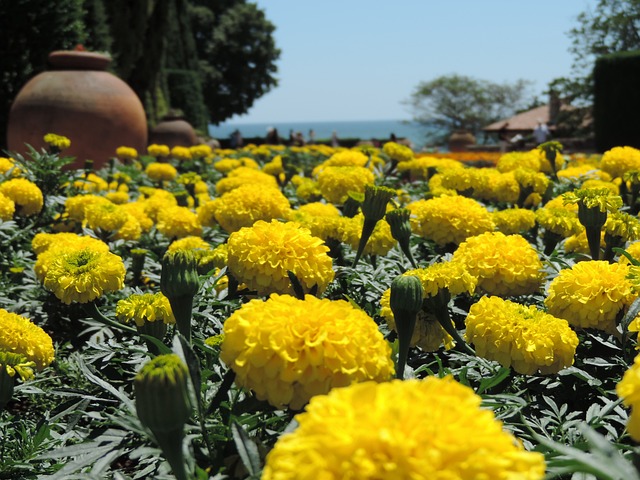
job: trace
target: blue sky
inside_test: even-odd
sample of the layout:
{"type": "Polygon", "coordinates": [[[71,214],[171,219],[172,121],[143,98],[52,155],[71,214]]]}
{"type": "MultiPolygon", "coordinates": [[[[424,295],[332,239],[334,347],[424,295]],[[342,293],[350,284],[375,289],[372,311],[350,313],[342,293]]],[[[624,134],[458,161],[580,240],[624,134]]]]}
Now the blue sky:
{"type": "Polygon", "coordinates": [[[404,0],[392,1],[372,0],[254,0],[276,27],[275,40],[282,53],[277,63],[279,86],[256,101],[246,115],[233,117],[232,122],[245,123],[296,121],[411,119],[411,111],[403,103],[419,82],[454,73],[497,82],[512,82],[521,78],[533,81],[531,93],[541,97],[549,80],[569,74],[572,58],[569,52],[570,40],[566,33],[578,24],[576,18],[580,12],[594,8],[597,0],[404,0]]]}

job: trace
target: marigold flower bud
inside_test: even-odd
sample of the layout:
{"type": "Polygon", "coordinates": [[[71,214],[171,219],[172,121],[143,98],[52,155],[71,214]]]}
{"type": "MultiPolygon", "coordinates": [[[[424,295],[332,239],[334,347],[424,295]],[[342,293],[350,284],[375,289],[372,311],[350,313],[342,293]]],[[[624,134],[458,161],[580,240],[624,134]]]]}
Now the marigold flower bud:
{"type": "Polygon", "coordinates": [[[193,297],[198,291],[200,284],[197,272],[197,260],[193,252],[189,250],[178,250],[169,252],[163,256],[161,278],[161,292],[170,299],[185,296],[189,296],[193,297]]]}
{"type": "Polygon", "coordinates": [[[410,221],[410,216],[411,212],[405,208],[393,210],[386,214],[385,218],[390,227],[392,236],[396,240],[397,240],[404,254],[409,260],[411,264],[414,268],[418,268],[410,249],[410,240],[412,233],[410,221]]]}
{"type": "Polygon", "coordinates": [[[404,370],[411,340],[415,326],[417,313],[422,309],[423,293],[423,289],[422,284],[419,278],[415,276],[408,276],[400,275],[393,280],[390,291],[390,306],[393,313],[397,331],[398,331],[399,350],[396,368],[396,378],[403,378],[404,374],[404,370]]]}

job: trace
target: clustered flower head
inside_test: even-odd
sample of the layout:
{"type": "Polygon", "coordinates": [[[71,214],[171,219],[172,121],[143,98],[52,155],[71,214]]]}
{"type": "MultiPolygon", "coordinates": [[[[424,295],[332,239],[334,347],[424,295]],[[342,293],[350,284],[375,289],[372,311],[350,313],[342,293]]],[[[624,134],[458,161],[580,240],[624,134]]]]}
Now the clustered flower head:
{"type": "Polygon", "coordinates": [[[452,261],[460,263],[465,265],[470,274],[478,278],[478,289],[491,295],[506,296],[524,295],[533,293],[539,290],[543,276],[543,266],[537,252],[526,239],[519,235],[505,235],[500,232],[488,232],[469,238],[463,242],[454,253],[452,261]]]}
{"type": "Polygon", "coordinates": [[[146,322],[162,322],[166,324],[171,324],[175,323],[175,319],[168,298],[161,293],[146,293],[144,294],[133,294],[126,298],[118,301],[115,312],[116,316],[121,322],[126,323],[133,321],[138,327],[142,327],[146,322]]]}
{"type": "Polygon", "coordinates": [[[43,281],[44,287],[55,294],[64,304],[71,304],[72,302],[85,303],[91,302],[105,293],[119,290],[124,287],[125,268],[122,258],[107,251],[89,246],[82,248],[55,249],[55,255],[51,255],[48,260],[43,281]]]}
{"type": "Polygon", "coordinates": [[[465,322],[466,328],[465,339],[474,345],[478,356],[499,362],[504,367],[513,367],[516,372],[528,375],[539,374],[552,374],[572,365],[578,341],[578,337],[565,320],[559,319],[538,309],[534,306],[526,306],[496,297],[483,297],[471,307],[465,322]]]}
{"type": "Polygon", "coordinates": [[[439,246],[444,246],[450,243],[459,244],[470,237],[494,230],[494,225],[491,214],[483,205],[472,199],[460,196],[443,196],[425,200],[418,200],[406,206],[413,213],[410,220],[413,232],[421,237],[435,241],[439,246]]]}
{"type": "Polygon", "coordinates": [[[147,147],[147,151],[149,155],[156,157],[165,157],[169,156],[170,152],[170,148],[166,145],[152,144],[147,147]]]}
{"type": "Polygon", "coordinates": [[[343,204],[347,199],[350,192],[363,193],[366,185],[373,185],[375,178],[373,173],[368,169],[364,167],[352,166],[332,166],[323,169],[318,175],[317,181],[319,189],[323,197],[329,202],[336,204],[343,204]]]}
{"type": "Polygon", "coordinates": [[[526,451],[520,442],[504,429],[491,410],[481,408],[481,398],[470,388],[457,383],[452,377],[428,377],[423,380],[396,380],[384,383],[367,382],[333,390],[327,395],[319,395],[313,398],[303,413],[296,416],[298,427],[292,432],[281,436],[273,449],[267,456],[262,478],[266,480],[314,480],[320,478],[346,478],[364,480],[421,479],[518,479],[537,480],[545,477],[545,463],[542,453],[526,451]]]}
{"type": "Polygon", "coordinates": [[[577,213],[563,208],[554,208],[544,207],[535,211],[535,218],[538,225],[548,231],[565,238],[578,233],[584,229],[579,221],[577,213]]]}
{"type": "Polygon", "coordinates": [[[15,203],[16,214],[27,216],[38,214],[43,209],[44,199],[41,189],[34,183],[25,178],[13,178],[0,183],[0,193],[15,203]]]}
{"type": "Polygon", "coordinates": [[[605,261],[592,261],[579,262],[570,268],[564,269],[550,283],[545,301],[549,313],[557,317],[565,319],[573,326],[581,328],[594,328],[610,333],[614,333],[616,329],[616,320],[619,313],[627,308],[635,298],[631,288],[631,284],[627,278],[629,271],[628,265],[618,264],[611,264],[605,261]]]}
{"type": "Polygon", "coordinates": [[[309,230],[291,222],[285,223],[274,220],[270,222],[258,221],[251,227],[245,227],[230,235],[228,241],[228,267],[231,274],[240,282],[244,283],[260,295],[267,295],[271,293],[293,293],[288,271],[295,275],[306,293],[317,287],[318,293],[322,293],[334,278],[332,259],[326,254],[329,250],[322,239],[312,236],[309,230]]]}
{"type": "Polygon", "coordinates": [[[640,150],[629,146],[618,146],[607,151],[602,155],[601,164],[601,169],[610,174],[613,178],[622,177],[624,173],[630,170],[636,170],[640,169],[640,150]]]}
{"type": "Polygon", "coordinates": [[[3,221],[11,220],[15,212],[15,202],[10,198],[1,193],[0,194],[0,220],[3,221]]]}
{"type": "Polygon", "coordinates": [[[492,218],[497,230],[507,235],[520,234],[529,231],[536,226],[536,212],[527,209],[519,208],[511,208],[513,209],[497,210],[492,212],[492,218]]]}
{"type": "Polygon", "coordinates": [[[221,225],[223,229],[230,233],[235,232],[244,227],[249,227],[259,220],[265,221],[288,218],[291,208],[288,198],[279,190],[275,188],[266,188],[257,184],[248,184],[235,189],[221,196],[213,206],[215,219],[221,225]]]}
{"type": "MultiPolygon", "coordinates": [[[[0,308],[0,353],[7,353],[21,356],[18,358],[11,358],[13,365],[5,360],[4,366],[10,376],[13,376],[9,366],[14,368],[19,364],[22,364],[22,369],[15,369],[22,379],[30,379],[33,375],[32,366],[39,371],[48,366],[54,359],[54,351],[52,339],[42,328],[34,324],[27,318],[0,308]],[[22,360],[17,364],[12,361],[22,360]]],[[[0,365],[4,364],[0,355],[0,365]]]]}
{"type": "Polygon", "coordinates": [[[172,181],[177,177],[177,171],[175,167],[168,163],[152,162],[147,165],[145,172],[149,178],[151,180],[155,182],[172,181]]]}
{"type": "Polygon", "coordinates": [[[618,237],[624,242],[638,240],[640,237],[640,221],[637,217],[624,212],[614,212],[608,215],[604,228],[605,233],[614,237],[618,237]]]}
{"type": "Polygon", "coordinates": [[[354,307],[348,301],[321,299],[306,294],[304,301],[288,295],[273,294],[267,301],[254,299],[234,312],[224,323],[224,339],[220,357],[236,374],[236,384],[254,391],[258,399],[267,401],[274,406],[280,408],[287,406],[293,409],[300,409],[314,396],[328,393],[331,389],[369,380],[385,381],[391,378],[394,370],[390,348],[373,320],[364,311],[354,307]]]}
{"type": "Polygon", "coordinates": [[[627,429],[630,435],[636,442],[640,442],[640,355],[637,355],[632,366],[624,373],[623,377],[617,385],[616,390],[617,395],[623,400],[624,405],[631,408],[631,413],[628,420],[627,429]]]}
{"type": "Polygon", "coordinates": [[[622,205],[622,197],[612,194],[610,190],[606,188],[582,188],[563,194],[563,199],[565,204],[575,204],[582,205],[589,209],[596,209],[600,212],[616,212],[622,205]]]}
{"type": "Polygon", "coordinates": [[[62,150],[70,147],[71,143],[70,139],[64,136],[59,135],[51,133],[47,133],[43,139],[46,144],[59,150],[62,150]]]}
{"type": "Polygon", "coordinates": [[[408,147],[404,145],[399,144],[395,142],[388,142],[383,145],[382,150],[387,156],[398,163],[411,161],[414,157],[413,151],[408,147]]]}
{"type": "Polygon", "coordinates": [[[136,149],[131,147],[121,146],[116,149],[116,154],[118,158],[125,160],[132,160],[137,158],[138,157],[138,153],[136,149]]]}
{"type": "Polygon", "coordinates": [[[189,236],[200,236],[202,233],[202,227],[196,214],[186,207],[176,206],[172,206],[158,212],[157,221],[158,222],[156,226],[159,232],[169,238],[181,238],[189,236]]]}

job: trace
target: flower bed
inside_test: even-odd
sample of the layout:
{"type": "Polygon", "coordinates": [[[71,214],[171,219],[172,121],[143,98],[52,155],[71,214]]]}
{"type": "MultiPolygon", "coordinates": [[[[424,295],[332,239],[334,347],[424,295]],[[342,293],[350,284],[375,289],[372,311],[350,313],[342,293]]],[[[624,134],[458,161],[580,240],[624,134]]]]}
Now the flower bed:
{"type": "Polygon", "coordinates": [[[263,478],[267,479],[368,478],[568,478],[579,471],[600,478],[640,479],[633,462],[640,437],[637,415],[640,387],[636,334],[640,329],[640,203],[640,150],[619,146],[599,156],[563,155],[561,145],[552,141],[531,151],[503,154],[475,152],[416,155],[404,146],[390,142],[379,148],[248,146],[240,150],[151,146],[145,154],[123,146],[103,171],[64,170],[69,139],[48,134],[49,149],[0,159],[0,439],[0,468],[3,478],[263,478]]]}

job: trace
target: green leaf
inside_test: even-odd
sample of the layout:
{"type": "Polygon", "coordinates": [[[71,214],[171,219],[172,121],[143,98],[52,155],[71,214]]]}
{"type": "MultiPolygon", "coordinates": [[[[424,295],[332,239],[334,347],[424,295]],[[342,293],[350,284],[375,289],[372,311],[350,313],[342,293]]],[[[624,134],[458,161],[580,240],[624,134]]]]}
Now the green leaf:
{"type": "Polygon", "coordinates": [[[295,274],[291,271],[287,270],[287,274],[290,280],[296,297],[300,300],[304,300],[304,290],[299,280],[295,274]]]}
{"type": "Polygon", "coordinates": [[[233,438],[240,457],[244,465],[251,477],[257,477],[261,471],[261,463],[257,445],[248,435],[239,423],[233,420],[231,427],[233,438]]]}
{"type": "Polygon", "coordinates": [[[481,381],[476,393],[481,394],[489,389],[494,387],[498,385],[508,378],[511,372],[509,368],[502,367],[491,377],[485,378],[481,381]]]}

